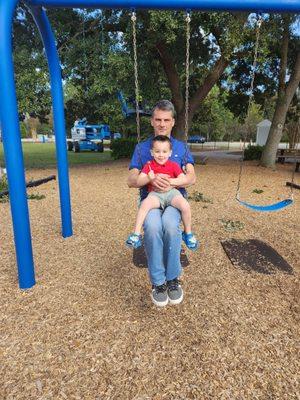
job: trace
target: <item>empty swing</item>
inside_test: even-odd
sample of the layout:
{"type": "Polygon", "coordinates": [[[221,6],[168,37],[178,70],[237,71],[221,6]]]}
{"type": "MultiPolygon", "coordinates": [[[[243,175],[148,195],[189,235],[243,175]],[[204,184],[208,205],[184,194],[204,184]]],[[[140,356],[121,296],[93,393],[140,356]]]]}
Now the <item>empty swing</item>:
{"type": "MultiPolygon", "coordinates": [[[[278,202],[267,205],[258,205],[249,203],[240,199],[240,190],[245,150],[246,138],[246,133],[244,139],[242,156],[240,162],[240,167],[238,180],[236,194],[236,200],[242,205],[250,209],[255,211],[266,212],[278,211],[292,204],[293,204],[293,188],[294,187],[290,186],[290,196],[287,198],[278,202]]],[[[262,18],[263,17],[259,16],[257,21],[256,34],[256,39],[255,48],[254,59],[251,72],[251,82],[247,115],[249,117],[250,110],[252,102],[253,96],[253,88],[254,84],[255,72],[257,62],[258,50],[259,41],[260,29],[262,22],[262,18]]],[[[293,168],[292,177],[292,184],[294,180],[294,170],[293,168]]]]}
{"type": "Polygon", "coordinates": [[[135,117],[137,112],[140,116],[147,116],[147,117],[151,116],[151,112],[147,111],[143,105],[138,103],[138,109],[136,109],[136,100],[131,101],[133,104],[134,108],[130,107],[128,104],[129,101],[126,101],[122,91],[118,91],[117,93],[117,97],[121,105],[123,117],[128,118],[135,117]]]}

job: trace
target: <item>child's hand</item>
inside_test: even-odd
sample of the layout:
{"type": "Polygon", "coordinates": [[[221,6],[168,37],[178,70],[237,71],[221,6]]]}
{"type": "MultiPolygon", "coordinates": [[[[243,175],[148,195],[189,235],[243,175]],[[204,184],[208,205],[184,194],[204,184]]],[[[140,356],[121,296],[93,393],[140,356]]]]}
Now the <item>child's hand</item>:
{"type": "Polygon", "coordinates": [[[152,181],[155,179],[155,174],[151,169],[148,174],[148,176],[151,182],[152,181]]]}

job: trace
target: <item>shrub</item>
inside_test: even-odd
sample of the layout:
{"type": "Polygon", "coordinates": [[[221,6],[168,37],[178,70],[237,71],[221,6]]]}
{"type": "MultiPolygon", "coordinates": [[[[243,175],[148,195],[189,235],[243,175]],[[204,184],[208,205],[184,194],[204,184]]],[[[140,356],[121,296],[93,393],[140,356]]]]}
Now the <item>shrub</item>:
{"type": "Polygon", "coordinates": [[[0,192],[8,190],[8,184],[6,175],[5,176],[4,173],[0,179],[0,192]]]}
{"type": "Polygon", "coordinates": [[[37,134],[40,135],[49,135],[51,132],[51,130],[49,125],[44,123],[45,124],[41,124],[37,129],[37,134]]]}
{"type": "Polygon", "coordinates": [[[132,155],[134,151],[135,146],[137,142],[136,138],[119,138],[121,139],[112,140],[110,145],[111,151],[111,157],[116,160],[116,159],[125,158],[131,158],[132,155]]]}
{"type": "Polygon", "coordinates": [[[26,126],[24,122],[21,122],[20,125],[21,138],[27,138],[28,136],[28,132],[26,126]]]}
{"type": "Polygon", "coordinates": [[[264,146],[261,146],[257,145],[253,146],[249,145],[245,150],[244,155],[244,160],[260,160],[262,155],[263,149],[264,151],[264,146]]]}

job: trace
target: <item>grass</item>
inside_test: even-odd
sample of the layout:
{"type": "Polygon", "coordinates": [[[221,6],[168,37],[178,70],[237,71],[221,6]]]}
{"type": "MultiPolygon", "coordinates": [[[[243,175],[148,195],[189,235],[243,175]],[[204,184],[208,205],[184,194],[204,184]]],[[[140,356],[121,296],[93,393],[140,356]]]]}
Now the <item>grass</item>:
{"type": "Polygon", "coordinates": [[[264,190],[260,189],[255,189],[251,192],[258,194],[260,194],[264,192],[264,190]]]}
{"type": "MultiPolygon", "coordinates": [[[[24,160],[25,166],[26,169],[37,168],[43,168],[56,167],[55,144],[53,143],[22,143],[24,160]]],[[[89,151],[77,153],[68,152],[68,156],[69,166],[71,167],[79,165],[85,165],[98,164],[107,161],[111,160],[110,152],[108,151],[101,153],[89,151]]],[[[1,142],[0,147],[0,166],[5,166],[3,145],[1,142]]]]}
{"type": "Polygon", "coordinates": [[[191,196],[187,197],[190,199],[195,201],[195,202],[212,203],[213,203],[213,200],[208,198],[203,195],[204,194],[197,191],[194,191],[191,196]]]}

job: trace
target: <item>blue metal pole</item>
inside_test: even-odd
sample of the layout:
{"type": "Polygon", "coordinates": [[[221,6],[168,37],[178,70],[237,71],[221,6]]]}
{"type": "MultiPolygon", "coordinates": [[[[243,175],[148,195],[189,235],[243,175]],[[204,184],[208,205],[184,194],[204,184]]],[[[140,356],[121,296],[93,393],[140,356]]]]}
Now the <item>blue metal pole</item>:
{"type": "Polygon", "coordinates": [[[0,100],[0,118],[2,126],[2,130],[4,150],[10,196],[10,203],[12,218],[20,289],[26,289],[31,288],[35,283],[33,256],[26,188],[22,148],[18,114],[12,54],[12,30],[13,14],[18,0],[6,0],[0,2],[0,91],[1,95],[0,100]]]}
{"type": "Polygon", "coordinates": [[[70,199],[69,177],[68,168],[67,147],[65,131],[64,105],[62,83],[61,70],[54,37],[49,21],[45,12],[41,7],[31,7],[30,10],[39,29],[44,45],[47,57],[49,67],[51,86],[54,126],[58,174],[62,227],[62,236],[67,237],[72,236],[71,204],[70,199]]]}
{"type": "Polygon", "coordinates": [[[85,8],[89,7],[94,8],[120,8],[153,9],[178,9],[184,10],[188,9],[206,11],[241,11],[264,12],[288,12],[295,13],[300,12],[300,0],[27,0],[27,4],[40,5],[48,7],[80,7],[85,8]]]}

